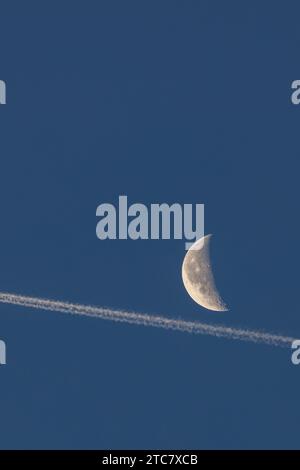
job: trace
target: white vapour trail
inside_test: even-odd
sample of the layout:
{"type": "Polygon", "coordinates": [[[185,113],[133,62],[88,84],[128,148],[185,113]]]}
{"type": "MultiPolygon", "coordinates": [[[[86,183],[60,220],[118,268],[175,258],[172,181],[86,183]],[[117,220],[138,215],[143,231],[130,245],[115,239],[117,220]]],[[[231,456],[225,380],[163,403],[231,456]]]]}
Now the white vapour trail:
{"type": "Polygon", "coordinates": [[[90,316],[113,321],[124,322],[139,325],[155,327],[197,334],[202,334],[239,340],[268,344],[274,346],[290,347],[294,338],[252,330],[240,329],[208,324],[196,321],[188,321],[153,315],[130,312],[92,306],[82,305],[61,301],[56,301],[13,294],[9,293],[0,293],[0,302],[38,309],[54,311],[78,315],[90,316]]]}

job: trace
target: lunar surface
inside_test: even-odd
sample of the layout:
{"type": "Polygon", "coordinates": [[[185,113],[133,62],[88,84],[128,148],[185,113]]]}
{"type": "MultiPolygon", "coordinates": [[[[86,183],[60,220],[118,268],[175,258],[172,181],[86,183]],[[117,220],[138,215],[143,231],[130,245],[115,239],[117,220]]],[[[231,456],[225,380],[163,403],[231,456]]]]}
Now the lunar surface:
{"type": "Polygon", "coordinates": [[[185,256],[182,267],[182,276],[184,285],[188,293],[195,302],[209,310],[218,311],[224,311],[229,310],[222,300],[217,290],[215,283],[210,261],[210,255],[209,248],[211,235],[207,235],[195,242],[185,256]]]}

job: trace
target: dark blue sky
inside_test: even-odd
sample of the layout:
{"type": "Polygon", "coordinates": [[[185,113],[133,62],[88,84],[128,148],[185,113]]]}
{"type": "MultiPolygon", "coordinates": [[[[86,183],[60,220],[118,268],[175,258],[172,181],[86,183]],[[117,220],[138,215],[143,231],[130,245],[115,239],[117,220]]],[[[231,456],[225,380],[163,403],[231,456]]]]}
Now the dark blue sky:
{"type": "MultiPolygon", "coordinates": [[[[299,337],[300,321],[297,297],[299,289],[299,134],[300,108],[290,103],[290,82],[300,78],[299,51],[299,2],[259,1],[84,1],[0,1],[0,79],[7,81],[7,106],[0,106],[0,130],[1,180],[0,290],[98,305],[282,333],[299,337]],[[131,202],[156,203],[205,203],[206,233],[213,233],[212,256],[217,283],[230,311],[222,314],[205,311],[188,297],[181,282],[181,263],[185,254],[183,241],[101,241],[96,238],[96,207],[103,202],[116,203],[119,194],[127,194],[131,202]]],[[[298,448],[300,367],[291,365],[290,350],[128,325],[0,305],[0,338],[7,342],[8,365],[0,368],[0,448],[298,448]]]]}

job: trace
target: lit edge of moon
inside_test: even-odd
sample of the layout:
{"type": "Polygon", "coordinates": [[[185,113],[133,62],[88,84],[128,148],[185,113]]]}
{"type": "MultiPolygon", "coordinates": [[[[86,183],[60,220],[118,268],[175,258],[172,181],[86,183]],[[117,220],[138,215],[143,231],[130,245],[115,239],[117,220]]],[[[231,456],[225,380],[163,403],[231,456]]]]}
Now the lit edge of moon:
{"type": "Polygon", "coordinates": [[[196,241],[190,248],[186,254],[182,266],[182,277],[185,288],[190,296],[196,303],[205,308],[214,311],[227,311],[229,310],[218,293],[213,274],[210,259],[210,240],[212,235],[209,234],[196,241]]]}

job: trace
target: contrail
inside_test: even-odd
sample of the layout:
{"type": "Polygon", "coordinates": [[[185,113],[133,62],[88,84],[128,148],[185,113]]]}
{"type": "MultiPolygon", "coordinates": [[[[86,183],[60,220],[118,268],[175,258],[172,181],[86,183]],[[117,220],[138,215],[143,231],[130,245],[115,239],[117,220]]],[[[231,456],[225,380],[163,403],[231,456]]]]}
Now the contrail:
{"type": "Polygon", "coordinates": [[[218,325],[213,325],[200,322],[188,321],[153,315],[130,312],[106,308],[77,304],[61,301],[57,301],[7,293],[0,293],[0,303],[11,304],[38,309],[47,310],[78,315],[89,316],[112,321],[123,322],[138,325],[148,326],[197,334],[211,335],[212,336],[245,341],[268,344],[273,346],[290,347],[295,338],[246,329],[240,329],[218,325]]]}

